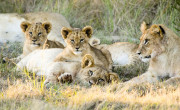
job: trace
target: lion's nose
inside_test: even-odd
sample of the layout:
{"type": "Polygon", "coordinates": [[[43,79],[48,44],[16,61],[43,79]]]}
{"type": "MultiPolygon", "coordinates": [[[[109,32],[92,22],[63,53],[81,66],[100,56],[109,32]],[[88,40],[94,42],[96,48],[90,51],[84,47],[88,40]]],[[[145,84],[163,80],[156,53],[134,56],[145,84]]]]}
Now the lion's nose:
{"type": "Polygon", "coordinates": [[[142,53],[139,51],[135,53],[139,54],[137,55],[140,55],[142,53]]]}
{"type": "Polygon", "coordinates": [[[35,39],[36,40],[31,40],[34,42],[38,41],[35,39]]]}
{"type": "Polygon", "coordinates": [[[77,51],[79,48],[76,48],[77,51]]]}
{"type": "Polygon", "coordinates": [[[90,86],[95,84],[96,83],[92,80],[89,80],[89,82],[90,86]]]}

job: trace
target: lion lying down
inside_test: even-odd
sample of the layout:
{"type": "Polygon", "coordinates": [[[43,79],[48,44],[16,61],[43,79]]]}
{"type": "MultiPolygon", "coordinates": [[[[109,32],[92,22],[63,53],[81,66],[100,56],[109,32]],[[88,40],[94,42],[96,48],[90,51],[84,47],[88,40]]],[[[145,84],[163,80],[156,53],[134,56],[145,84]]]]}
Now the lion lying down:
{"type": "MultiPolygon", "coordinates": [[[[112,66],[112,61],[111,56],[109,52],[103,49],[97,49],[93,47],[89,44],[89,40],[91,37],[93,32],[92,27],[88,26],[87,26],[82,29],[76,28],[62,28],[61,33],[67,45],[63,51],[59,53],[56,57],[51,54],[56,55],[52,52],[47,53],[47,55],[50,54],[50,57],[45,57],[45,62],[47,60],[47,62],[46,64],[44,61],[44,63],[41,68],[43,68],[45,72],[47,72],[48,77],[47,78],[46,83],[49,82],[55,82],[59,79],[56,79],[62,74],[67,72],[72,74],[73,75],[69,75],[73,78],[78,72],[80,68],[80,65],[79,65],[82,60],[86,54],[90,54],[92,56],[90,57],[86,57],[84,58],[88,58],[87,62],[85,62],[91,66],[84,66],[87,67],[94,67],[95,65],[96,70],[93,71],[99,72],[97,78],[99,78],[100,77],[104,81],[109,79],[106,77],[110,77],[110,75],[105,77],[108,79],[104,79],[99,76],[99,73],[101,73],[101,72],[105,74],[105,71],[108,75],[110,70],[111,72],[112,66]],[[51,66],[51,62],[52,64],[51,68],[47,70],[43,67],[49,67],[49,63],[51,66]],[[51,57],[51,61],[48,60],[47,59],[51,57]],[[52,62],[52,59],[55,58],[54,61],[56,62],[52,62]],[[95,71],[97,70],[101,70],[99,71],[95,71]],[[93,59],[93,61],[91,60],[90,59],[93,59]],[[44,66],[47,65],[48,63],[48,66],[44,66]]],[[[21,68],[26,67],[27,69],[31,69],[40,68],[38,60],[42,59],[41,58],[36,57],[39,55],[35,55],[35,53],[31,53],[32,56],[31,56],[28,58],[27,57],[17,64],[21,68]],[[29,59],[32,59],[33,62],[32,63],[29,59]],[[34,61],[34,59],[37,59],[37,61],[34,61]],[[37,66],[38,67],[31,66],[33,65],[37,66]],[[29,62],[31,63],[26,63],[29,62]]],[[[93,74],[93,79],[97,80],[96,79],[96,77],[94,79],[94,76],[93,74]]],[[[82,68],[80,69],[85,69],[82,65],[82,68]]],[[[46,55],[42,55],[42,58],[44,56],[46,55]]],[[[112,74],[111,76],[115,74],[110,73],[112,74]]],[[[68,76],[66,75],[65,75],[66,77],[68,76]]],[[[40,72],[39,70],[38,73],[40,72]]]]}
{"type": "Polygon", "coordinates": [[[49,40],[57,41],[63,44],[65,44],[64,41],[59,33],[62,27],[70,27],[70,25],[66,19],[65,17],[58,13],[39,12],[33,12],[35,13],[23,13],[19,14],[15,13],[0,13],[0,34],[0,43],[13,42],[23,42],[25,37],[24,36],[23,32],[21,30],[20,24],[24,21],[32,22],[37,23],[35,22],[40,22],[44,23],[45,22],[49,22],[52,24],[52,28],[51,32],[47,36],[49,40]]]}
{"type": "Polygon", "coordinates": [[[149,67],[146,73],[145,73],[138,77],[136,77],[126,83],[131,83],[136,84],[134,83],[150,82],[150,83],[158,81],[163,77],[170,77],[166,82],[167,84],[172,83],[176,81],[179,81],[180,83],[180,37],[179,37],[173,32],[169,29],[163,25],[159,24],[153,24],[149,29],[144,21],[143,24],[141,26],[142,35],[140,38],[140,43],[137,52],[139,55],[141,59],[149,59],[150,61],[149,67]]]}
{"type": "Polygon", "coordinates": [[[136,61],[140,61],[140,60],[137,54],[136,55],[136,51],[138,47],[138,45],[134,43],[126,42],[117,42],[109,45],[107,44],[100,44],[100,39],[96,38],[92,38],[91,40],[90,38],[90,44],[94,47],[95,47],[99,49],[104,49],[109,51],[111,55],[113,62],[113,66],[122,66],[131,65],[135,63],[136,61]]]}
{"type": "Polygon", "coordinates": [[[81,61],[85,54],[89,54],[92,55],[95,60],[95,64],[96,64],[100,65],[108,70],[112,70],[112,59],[110,54],[109,51],[108,51],[104,49],[98,49],[94,47],[92,47],[89,43],[90,38],[92,37],[93,31],[92,27],[91,26],[87,26],[81,29],[79,28],[71,28],[63,27],[61,31],[62,37],[64,38],[64,42],[65,40],[67,46],[64,48],[63,52],[58,55],[55,59],[54,61],[57,62],[72,62],[76,61],[81,62],[81,61]]]}
{"type": "Polygon", "coordinates": [[[60,43],[60,42],[48,40],[47,37],[47,36],[50,32],[52,27],[51,23],[47,22],[43,23],[40,22],[32,23],[25,21],[21,23],[21,26],[22,30],[25,34],[25,39],[26,37],[23,48],[23,54],[19,57],[22,58],[24,57],[33,51],[37,49],[50,48],[64,48],[63,44],[60,43]]]}
{"type": "Polygon", "coordinates": [[[62,49],[46,49],[44,50],[36,50],[28,55],[17,64],[17,68],[18,70],[22,70],[25,67],[28,71],[37,73],[37,75],[45,75],[46,77],[45,84],[49,83],[54,83],[59,82],[63,83],[67,82],[69,83],[73,81],[77,81],[81,83],[81,84],[90,85],[98,84],[103,85],[107,83],[110,83],[112,80],[117,81],[119,80],[119,76],[116,73],[110,72],[104,68],[94,63],[94,58],[90,55],[88,55],[88,54],[83,57],[82,62],[53,62],[55,56],[62,52],[62,49]]]}
{"type": "Polygon", "coordinates": [[[53,62],[54,58],[60,53],[64,50],[63,49],[57,48],[54,48],[50,49],[36,50],[32,52],[21,60],[18,64],[17,62],[17,70],[19,71],[23,71],[24,67],[25,68],[30,72],[33,72],[37,74],[38,75],[43,75],[47,76],[46,72],[48,68],[53,62]]]}
{"type": "Polygon", "coordinates": [[[98,65],[94,63],[94,59],[90,54],[86,54],[83,58],[81,64],[79,63],[81,62],[56,62],[49,68],[47,73],[48,73],[47,79],[45,80],[45,84],[49,83],[49,82],[53,83],[58,81],[62,83],[68,82],[69,83],[73,81],[75,81],[79,82],[84,85],[104,85],[113,81],[119,81],[119,77],[118,74],[111,72],[107,70],[100,65],[98,65]]]}
{"type": "Polygon", "coordinates": [[[48,40],[47,37],[48,35],[51,31],[52,27],[51,23],[47,22],[42,23],[40,22],[31,23],[26,21],[25,21],[21,23],[21,28],[25,35],[25,40],[23,48],[23,53],[19,56],[17,58],[7,59],[9,58],[4,58],[4,62],[8,61],[17,62],[21,60],[23,58],[29,54],[33,51],[38,49],[53,48],[64,48],[64,45],[57,41],[48,40]]]}

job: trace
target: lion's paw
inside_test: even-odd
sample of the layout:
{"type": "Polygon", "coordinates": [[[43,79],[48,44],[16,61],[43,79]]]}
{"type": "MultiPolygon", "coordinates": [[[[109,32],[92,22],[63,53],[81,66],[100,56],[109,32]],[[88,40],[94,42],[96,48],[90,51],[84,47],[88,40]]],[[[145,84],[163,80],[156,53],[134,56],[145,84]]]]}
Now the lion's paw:
{"type": "Polygon", "coordinates": [[[61,75],[58,77],[59,82],[62,83],[70,83],[74,80],[72,80],[72,75],[69,73],[65,73],[61,75]]]}

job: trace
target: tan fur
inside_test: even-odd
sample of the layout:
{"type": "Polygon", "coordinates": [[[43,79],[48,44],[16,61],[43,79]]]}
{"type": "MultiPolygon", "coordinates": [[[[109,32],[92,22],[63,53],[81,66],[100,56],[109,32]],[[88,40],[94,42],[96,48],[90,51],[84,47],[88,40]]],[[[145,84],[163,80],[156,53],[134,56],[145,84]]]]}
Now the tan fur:
{"type": "MultiPolygon", "coordinates": [[[[173,32],[162,24],[153,24],[149,29],[147,28],[142,29],[142,35],[140,38],[140,43],[137,52],[143,60],[143,58],[149,58],[150,60],[148,71],[142,75],[131,80],[129,82],[133,83],[150,82],[155,82],[159,80],[160,80],[161,77],[165,77],[168,76],[171,78],[167,81],[172,81],[172,79],[175,79],[180,78],[180,38],[173,32]]],[[[140,26],[147,27],[142,25],[146,25],[145,23],[140,26]]]]}
{"type": "Polygon", "coordinates": [[[0,34],[0,41],[1,43],[10,42],[23,42],[24,40],[24,34],[21,30],[20,25],[23,21],[27,21],[31,23],[32,22],[37,23],[35,22],[40,22],[44,23],[45,22],[49,22],[52,24],[52,28],[50,33],[47,35],[48,39],[53,41],[57,41],[63,44],[65,44],[65,43],[61,35],[59,32],[62,28],[63,27],[69,27],[70,29],[70,25],[64,16],[63,16],[59,13],[40,12],[39,12],[36,12],[32,13],[25,13],[21,14],[13,13],[6,13],[0,14],[0,29],[1,27],[0,34]]]}
{"type": "Polygon", "coordinates": [[[50,23],[49,22],[41,23],[42,22],[34,23],[30,23],[26,21],[22,22],[21,25],[22,30],[25,34],[25,40],[23,50],[23,57],[27,55],[33,51],[37,49],[50,48],[64,48],[64,46],[60,43],[56,41],[52,41],[47,39],[47,36],[50,32],[52,27],[50,23]]]}
{"type": "Polygon", "coordinates": [[[54,13],[42,12],[39,12],[35,13],[26,13],[22,15],[21,16],[27,20],[25,21],[34,22],[42,22],[42,23],[46,22],[50,22],[52,25],[52,29],[50,33],[48,35],[48,39],[54,41],[58,41],[64,45],[65,45],[65,43],[61,35],[60,33],[59,35],[59,31],[63,28],[61,27],[66,27],[70,28],[71,27],[69,23],[68,22],[65,17],[58,13],[54,13]]]}
{"type": "Polygon", "coordinates": [[[46,84],[50,82],[51,83],[55,83],[59,81],[59,82],[64,83],[69,83],[73,81],[76,82],[78,82],[84,85],[104,85],[113,81],[118,82],[119,80],[119,76],[115,73],[110,72],[100,66],[95,64],[94,62],[94,58],[91,55],[87,54],[83,57],[81,64],[80,62],[55,62],[50,68],[48,72],[48,75],[46,80],[45,83],[46,84]]]}
{"type": "Polygon", "coordinates": [[[120,66],[131,65],[135,63],[133,62],[139,61],[139,58],[137,54],[136,55],[136,51],[138,47],[138,45],[133,43],[127,42],[117,42],[109,45],[107,44],[100,44],[100,40],[97,38],[92,38],[90,41],[90,43],[92,46],[97,48],[100,49],[106,50],[110,52],[113,62],[113,66],[120,66]]]}
{"type": "Polygon", "coordinates": [[[111,71],[112,67],[112,61],[111,56],[109,52],[103,49],[99,50],[99,49],[93,47],[88,43],[90,38],[91,38],[93,32],[92,27],[88,26],[87,26],[82,29],[83,30],[76,28],[72,29],[63,27],[61,31],[62,36],[64,39],[67,45],[67,46],[62,53],[59,54],[55,59],[56,62],[69,61],[77,61],[81,62],[82,57],[86,54],[91,54],[95,60],[95,64],[99,65],[103,67],[108,70],[110,69],[111,71]]]}

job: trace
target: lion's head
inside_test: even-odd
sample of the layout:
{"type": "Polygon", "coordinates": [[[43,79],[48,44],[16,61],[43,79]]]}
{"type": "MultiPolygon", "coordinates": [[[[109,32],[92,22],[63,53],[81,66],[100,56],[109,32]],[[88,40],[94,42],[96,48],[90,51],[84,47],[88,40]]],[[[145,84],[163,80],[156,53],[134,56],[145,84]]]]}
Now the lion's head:
{"type": "Polygon", "coordinates": [[[64,39],[67,45],[67,47],[71,49],[74,54],[82,53],[85,49],[86,51],[87,46],[89,46],[89,42],[88,44],[90,38],[91,38],[93,32],[92,27],[88,26],[87,26],[82,29],[82,30],[78,28],[74,28],[74,29],[63,27],[61,31],[62,36],[64,39]]]}
{"type": "Polygon", "coordinates": [[[95,64],[94,61],[93,57],[91,55],[87,54],[83,57],[81,64],[81,69],[77,75],[78,75],[77,78],[79,78],[80,82],[85,85],[104,85],[113,81],[117,82],[118,80],[119,82],[119,78],[118,74],[111,72],[107,71],[107,70],[100,66],[95,64]]]}
{"type": "Polygon", "coordinates": [[[45,42],[47,40],[47,36],[48,34],[51,30],[51,24],[48,22],[43,23],[39,22],[35,23],[30,23],[26,21],[25,21],[21,23],[21,28],[22,30],[25,34],[26,39],[26,43],[27,43],[34,46],[42,46],[45,42]]]}
{"type": "Polygon", "coordinates": [[[161,54],[164,50],[164,48],[165,48],[163,44],[164,44],[165,40],[165,30],[164,30],[162,25],[158,25],[156,24],[152,25],[149,29],[147,26],[145,22],[144,21],[141,25],[141,29],[142,35],[140,38],[140,42],[139,46],[137,50],[137,54],[139,54],[141,59],[144,61],[148,61],[151,58],[157,57],[156,56],[161,54]]]}

